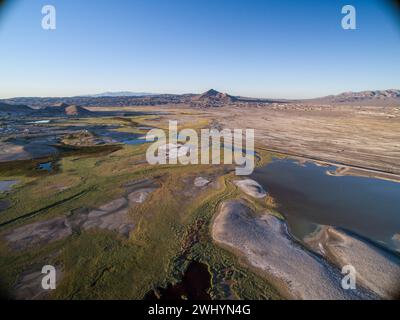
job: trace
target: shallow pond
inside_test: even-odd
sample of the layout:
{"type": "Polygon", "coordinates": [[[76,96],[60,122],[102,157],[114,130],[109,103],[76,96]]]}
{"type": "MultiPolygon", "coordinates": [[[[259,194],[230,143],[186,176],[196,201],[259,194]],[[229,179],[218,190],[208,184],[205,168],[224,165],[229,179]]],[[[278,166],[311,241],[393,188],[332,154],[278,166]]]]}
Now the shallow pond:
{"type": "Polygon", "coordinates": [[[331,176],[326,174],[327,170],[333,171],[337,168],[332,166],[324,167],[312,163],[300,164],[293,160],[283,159],[285,160],[276,159],[267,165],[254,171],[252,178],[259,182],[275,199],[278,203],[280,212],[284,214],[287,219],[291,233],[300,240],[313,231],[319,224],[339,227],[362,236],[391,250],[400,250],[400,243],[395,235],[400,233],[400,183],[371,178],[351,176],[331,176]]]}
{"type": "Polygon", "coordinates": [[[29,124],[46,124],[50,123],[51,120],[39,120],[35,121],[27,122],[29,124]]]}
{"type": "Polygon", "coordinates": [[[51,162],[41,163],[38,165],[38,169],[42,171],[52,172],[53,170],[53,163],[50,161],[51,162]]]}
{"type": "Polygon", "coordinates": [[[168,285],[167,288],[163,288],[157,289],[159,296],[157,297],[154,291],[152,291],[146,295],[145,300],[154,300],[158,299],[165,300],[180,300],[184,299],[193,300],[210,300],[210,297],[208,291],[210,289],[211,279],[211,274],[209,273],[207,265],[194,261],[192,261],[189,265],[186,271],[183,276],[182,280],[178,283],[173,285],[168,285]]]}
{"type": "Polygon", "coordinates": [[[142,144],[148,142],[144,139],[143,138],[143,134],[134,133],[126,132],[122,132],[111,130],[98,130],[94,132],[99,136],[109,138],[111,142],[117,142],[126,144],[131,145],[135,145],[142,144]]]}

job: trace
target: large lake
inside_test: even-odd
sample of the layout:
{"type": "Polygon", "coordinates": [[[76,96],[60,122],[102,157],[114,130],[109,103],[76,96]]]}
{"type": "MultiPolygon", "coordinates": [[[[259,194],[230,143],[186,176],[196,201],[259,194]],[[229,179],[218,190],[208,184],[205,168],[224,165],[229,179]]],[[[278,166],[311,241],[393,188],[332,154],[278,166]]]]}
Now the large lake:
{"type": "Polygon", "coordinates": [[[302,164],[290,159],[274,159],[271,163],[254,171],[252,178],[259,182],[275,199],[278,203],[280,212],[284,214],[287,220],[291,233],[300,241],[314,230],[318,224],[339,227],[362,236],[391,250],[400,250],[400,241],[395,239],[394,234],[400,234],[400,183],[371,178],[348,176],[331,176],[326,174],[327,170],[335,171],[336,167],[322,167],[310,162],[302,164]]]}

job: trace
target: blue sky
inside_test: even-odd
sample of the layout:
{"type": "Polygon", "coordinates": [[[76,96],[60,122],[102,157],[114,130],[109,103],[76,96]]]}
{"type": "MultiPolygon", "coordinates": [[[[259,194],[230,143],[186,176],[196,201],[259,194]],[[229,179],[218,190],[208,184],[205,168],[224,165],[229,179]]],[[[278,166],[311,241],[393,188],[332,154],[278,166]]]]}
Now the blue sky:
{"type": "Polygon", "coordinates": [[[236,95],[283,98],[300,98],[320,96],[353,90],[400,88],[400,25],[389,6],[383,5],[384,1],[285,0],[133,0],[127,1],[63,0],[18,0],[5,8],[0,16],[0,98],[19,96],[65,96],[124,90],[166,93],[197,93],[212,88],[236,95]],[[57,30],[47,32],[41,28],[41,7],[47,4],[53,4],[57,11],[57,30]],[[341,25],[341,7],[346,4],[354,5],[357,11],[357,30],[342,30],[341,25]]]}

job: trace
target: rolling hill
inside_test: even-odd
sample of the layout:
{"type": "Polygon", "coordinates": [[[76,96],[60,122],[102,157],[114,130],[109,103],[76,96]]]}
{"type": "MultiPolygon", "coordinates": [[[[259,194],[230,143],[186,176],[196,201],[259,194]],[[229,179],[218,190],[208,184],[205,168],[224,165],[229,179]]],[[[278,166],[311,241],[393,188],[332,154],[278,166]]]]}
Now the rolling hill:
{"type": "Polygon", "coordinates": [[[13,105],[1,102],[0,103],[0,116],[5,116],[9,115],[13,116],[22,115],[27,115],[32,114],[35,110],[25,105],[13,105]]]}

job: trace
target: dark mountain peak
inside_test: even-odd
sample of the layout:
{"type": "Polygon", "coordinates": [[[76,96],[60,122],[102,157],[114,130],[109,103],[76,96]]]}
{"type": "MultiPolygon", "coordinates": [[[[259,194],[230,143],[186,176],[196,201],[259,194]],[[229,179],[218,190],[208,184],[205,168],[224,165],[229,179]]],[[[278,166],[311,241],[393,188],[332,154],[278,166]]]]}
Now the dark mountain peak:
{"type": "Polygon", "coordinates": [[[202,94],[204,96],[216,96],[220,94],[221,94],[221,93],[214,89],[211,89],[202,94]]]}
{"type": "Polygon", "coordinates": [[[207,102],[222,103],[228,103],[233,102],[237,100],[237,98],[229,95],[225,93],[222,93],[214,89],[210,89],[204,93],[196,96],[192,99],[195,101],[207,102]]]}

